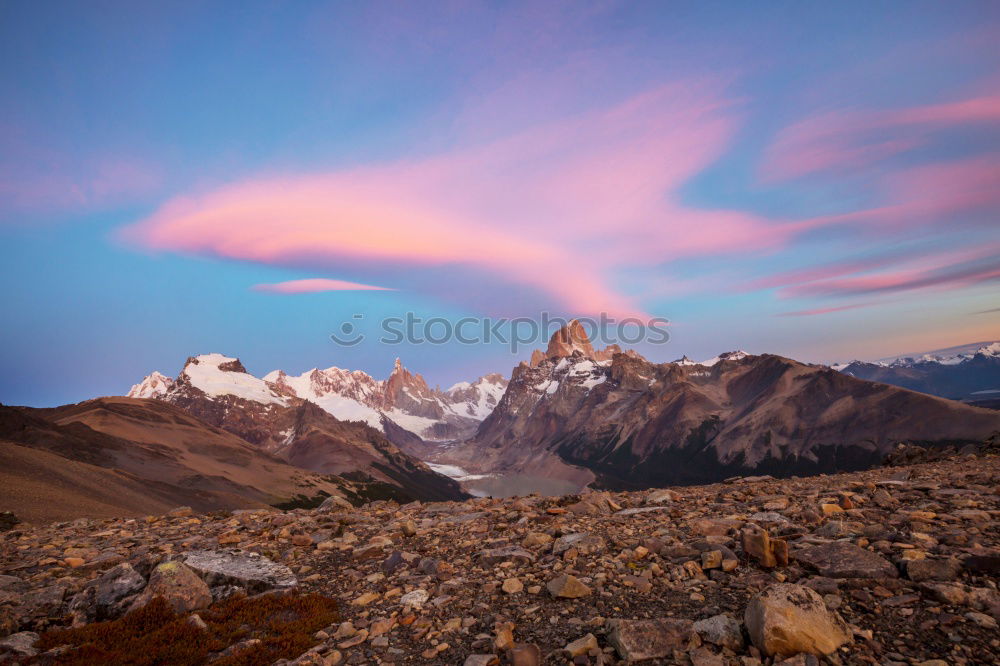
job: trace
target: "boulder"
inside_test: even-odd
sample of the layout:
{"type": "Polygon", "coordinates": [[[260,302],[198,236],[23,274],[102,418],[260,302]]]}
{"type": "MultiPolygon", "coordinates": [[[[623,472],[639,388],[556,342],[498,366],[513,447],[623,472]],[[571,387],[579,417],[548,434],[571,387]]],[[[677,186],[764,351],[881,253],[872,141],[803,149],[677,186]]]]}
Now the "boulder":
{"type": "Polygon", "coordinates": [[[250,595],[274,589],[281,590],[294,588],[298,582],[295,576],[288,567],[274,562],[257,553],[246,551],[190,551],[182,555],[182,561],[204,580],[211,587],[226,585],[243,587],[250,595]]]}
{"type": "Polygon", "coordinates": [[[645,499],[645,504],[659,504],[673,502],[681,499],[680,494],[675,491],[668,489],[656,489],[649,492],[645,499]]]}
{"type": "Polygon", "coordinates": [[[908,578],[916,582],[935,581],[946,581],[955,580],[960,574],[962,570],[962,564],[956,559],[933,560],[927,559],[918,559],[906,561],[906,573],[908,578]]]}
{"type": "Polygon", "coordinates": [[[567,644],[563,649],[571,657],[576,657],[586,655],[593,650],[599,650],[599,645],[597,639],[591,632],[584,636],[567,644]]]}
{"type": "Polygon", "coordinates": [[[38,633],[27,631],[15,633],[0,641],[0,657],[33,657],[37,655],[38,651],[34,646],[40,638],[38,633]]]}
{"type": "Polygon", "coordinates": [[[744,551],[758,561],[762,567],[769,568],[788,565],[788,547],[785,541],[778,539],[772,539],[767,531],[756,525],[751,524],[746,526],[742,531],[742,543],[744,551]]]}
{"type": "Polygon", "coordinates": [[[77,624],[115,618],[126,610],[134,595],[139,593],[146,586],[146,580],[129,563],[123,563],[110,569],[97,578],[87,583],[81,591],[73,597],[69,605],[69,610],[77,624]]]}
{"type": "Polygon", "coordinates": [[[528,551],[515,546],[502,547],[484,550],[480,552],[480,558],[484,564],[491,566],[507,561],[510,561],[521,564],[529,564],[535,561],[535,555],[528,551]]]}
{"type": "Polygon", "coordinates": [[[720,647],[725,647],[737,651],[744,647],[744,640],[739,621],[727,615],[721,614],[695,622],[693,626],[694,631],[705,641],[720,647]]]}
{"type": "Polygon", "coordinates": [[[511,666],[541,666],[542,661],[542,657],[540,649],[537,645],[526,643],[518,643],[508,650],[507,655],[511,666]]]}
{"type": "Polygon", "coordinates": [[[899,574],[895,566],[880,555],[862,548],[851,543],[838,541],[811,547],[797,552],[795,556],[797,560],[817,570],[820,575],[831,578],[869,578],[874,579],[897,578],[899,574]]]}
{"type": "Polygon", "coordinates": [[[643,620],[612,619],[608,623],[608,641],[616,650],[621,658],[629,662],[651,659],[660,659],[672,657],[675,650],[684,650],[695,636],[692,621],[684,619],[665,618],[661,619],[643,620]]]}
{"type": "Polygon", "coordinates": [[[753,644],[767,656],[790,656],[802,653],[817,655],[828,655],[850,640],[850,632],[840,616],[828,610],[822,598],[810,588],[792,584],[774,584],[752,598],[745,611],[744,621],[753,644]]]}
{"type": "Polygon", "coordinates": [[[141,608],[157,597],[162,597],[176,613],[182,614],[208,607],[213,601],[211,592],[207,584],[193,571],[181,562],[172,561],[159,564],[153,571],[146,587],[132,604],[132,609],[141,608]]]}
{"type": "Polygon", "coordinates": [[[605,545],[604,539],[599,536],[584,532],[565,535],[555,540],[552,547],[552,554],[559,555],[572,548],[576,550],[579,554],[588,554],[599,552],[604,549],[605,545]]]}
{"type": "Polygon", "coordinates": [[[590,594],[591,590],[577,578],[571,575],[561,574],[548,582],[546,587],[553,597],[562,598],[579,598],[590,594]]]}
{"type": "Polygon", "coordinates": [[[343,509],[350,510],[354,508],[351,503],[342,497],[336,495],[332,495],[323,501],[316,510],[320,512],[324,512],[335,511],[343,509]]]}

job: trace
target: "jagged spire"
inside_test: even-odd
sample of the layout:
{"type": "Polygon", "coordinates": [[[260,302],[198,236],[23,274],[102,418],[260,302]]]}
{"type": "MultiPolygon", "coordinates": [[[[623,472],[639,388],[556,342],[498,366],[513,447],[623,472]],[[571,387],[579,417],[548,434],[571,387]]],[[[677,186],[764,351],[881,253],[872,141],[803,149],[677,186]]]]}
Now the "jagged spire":
{"type": "Polygon", "coordinates": [[[557,357],[570,356],[576,351],[580,351],[586,358],[594,358],[594,350],[583,326],[578,320],[574,319],[561,328],[551,337],[545,355],[551,358],[557,357]]]}

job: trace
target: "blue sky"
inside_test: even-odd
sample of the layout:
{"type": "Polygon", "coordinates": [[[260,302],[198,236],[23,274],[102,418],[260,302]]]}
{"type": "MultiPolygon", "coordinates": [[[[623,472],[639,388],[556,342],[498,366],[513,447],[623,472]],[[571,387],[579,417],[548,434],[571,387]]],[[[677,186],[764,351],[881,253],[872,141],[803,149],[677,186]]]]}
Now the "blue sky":
{"type": "Polygon", "coordinates": [[[515,365],[526,353],[511,354],[503,345],[383,345],[376,342],[379,319],[413,312],[426,317],[581,315],[663,317],[672,320],[670,343],[638,346],[650,359],[707,358],[734,347],[820,362],[865,358],[1000,338],[1000,53],[1000,7],[994,3],[613,3],[358,3],[171,3],[159,7],[110,2],[44,4],[14,1],[0,5],[0,240],[5,325],[0,330],[0,402],[45,406],[122,392],[153,368],[175,375],[188,355],[215,351],[240,357],[253,373],[338,365],[386,376],[395,357],[442,386],[515,365]],[[327,336],[356,313],[369,339],[353,348],[336,347],[327,336]],[[345,282],[385,289],[345,290],[345,282]]]}

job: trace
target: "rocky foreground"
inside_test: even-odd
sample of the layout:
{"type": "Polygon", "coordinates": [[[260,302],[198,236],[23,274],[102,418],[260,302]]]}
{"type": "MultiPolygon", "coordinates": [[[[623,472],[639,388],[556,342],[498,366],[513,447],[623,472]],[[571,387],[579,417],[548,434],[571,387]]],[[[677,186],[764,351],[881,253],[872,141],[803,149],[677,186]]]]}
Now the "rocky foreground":
{"type": "MultiPolygon", "coordinates": [[[[613,664],[637,662],[672,664],[983,664],[1000,660],[1000,527],[1000,455],[972,454],[847,474],[792,479],[744,478],[707,486],[625,493],[401,505],[380,501],[357,508],[333,500],[317,510],[257,511],[196,515],[182,508],[165,516],[14,527],[0,536],[0,654],[23,663],[100,663],[81,632],[59,632],[59,627],[86,627],[154,607],[185,626],[185,640],[200,645],[197,632],[214,631],[233,613],[283,598],[326,602],[318,629],[310,624],[304,641],[271,641],[290,662],[301,664],[613,664]]],[[[235,642],[209,644],[192,662],[261,663],[261,640],[247,623],[217,634],[235,642]]],[[[145,626],[134,622],[97,636],[145,626]]]]}

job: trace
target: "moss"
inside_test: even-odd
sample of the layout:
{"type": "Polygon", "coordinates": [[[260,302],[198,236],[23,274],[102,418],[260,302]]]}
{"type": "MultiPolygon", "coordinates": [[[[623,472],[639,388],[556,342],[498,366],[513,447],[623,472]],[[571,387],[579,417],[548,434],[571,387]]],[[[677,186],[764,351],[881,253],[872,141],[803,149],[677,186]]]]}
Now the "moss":
{"type": "Polygon", "coordinates": [[[54,663],[81,666],[116,664],[132,666],[149,666],[169,664],[173,666],[193,666],[204,664],[230,646],[251,639],[259,639],[259,643],[212,662],[219,666],[264,666],[277,660],[294,658],[316,644],[313,634],[320,629],[338,621],[336,601],[319,595],[270,595],[254,598],[239,597],[222,602],[198,613],[207,626],[205,631],[187,622],[188,615],[177,615],[162,598],[155,598],[151,603],[116,620],[69,629],[56,629],[43,634],[38,647],[43,650],[67,645],[72,648],[54,659],[54,663]]]}

